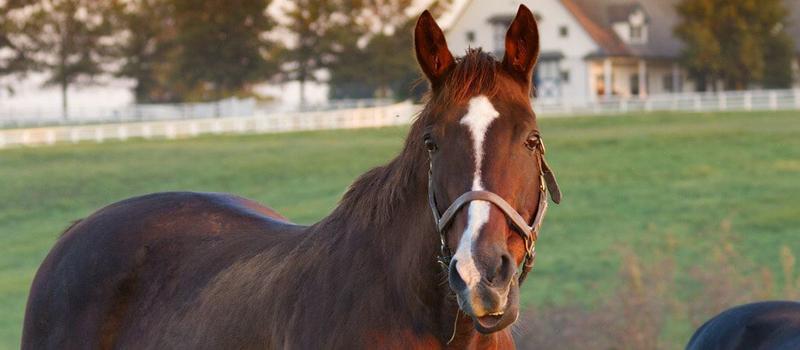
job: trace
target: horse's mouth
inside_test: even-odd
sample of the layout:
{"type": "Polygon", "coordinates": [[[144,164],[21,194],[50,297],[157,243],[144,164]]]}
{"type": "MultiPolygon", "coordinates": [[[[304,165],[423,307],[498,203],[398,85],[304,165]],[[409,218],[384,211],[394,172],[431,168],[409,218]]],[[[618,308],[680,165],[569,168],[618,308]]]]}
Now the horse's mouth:
{"type": "Polygon", "coordinates": [[[506,306],[504,311],[478,317],[470,315],[473,320],[473,324],[477,331],[483,334],[490,334],[504,329],[515,322],[517,320],[519,313],[519,287],[514,283],[509,290],[506,306]]]}

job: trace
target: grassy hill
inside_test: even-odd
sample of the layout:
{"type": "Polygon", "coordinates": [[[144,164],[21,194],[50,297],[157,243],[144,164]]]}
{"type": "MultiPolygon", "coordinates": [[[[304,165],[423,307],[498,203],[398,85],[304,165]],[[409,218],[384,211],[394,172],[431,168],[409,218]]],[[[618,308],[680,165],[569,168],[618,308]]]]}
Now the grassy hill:
{"type": "MultiPolygon", "coordinates": [[[[538,244],[537,265],[525,285],[522,299],[531,309],[564,308],[586,312],[602,310],[634,289],[664,285],[673,300],[697,299],[697,291],[715,283],[702,277],[735,277],[745,282],[766,281],[750,289],[771,288],[763,297],[791,297],[797,275],[787,269],[794,253],[800,254],[800,112],[708,114],[655,114],[638,116],[545,119],[540,122],[548,145],[549,159],[558,176],[565,197],[562,204],[551,208],[538,244]],[[672,273],[661,275],[667,260],[672,273]]],[[[22,149],[0,150],[0,349],[18,348],[26,296],[33,275],[59,233],[74,219],[83,217],[105,205],[133,195],[168,190],[228,191],[268,204],[298,223],[312,223],[329,212],[348,184],[359,174],[390,159],[398,151],[406,133],[405,127],[363,130],[308,132],[277,135],[217,136],[175,141],[132,141],[22,149]]],[[[669,310],[655,332],[666,341],[653,345],[680,344],[694,328],[687,320],[710,316],[711,309],[698,309],[690,303],[669,310]]],[[[755,297],[731,285],[724,301],[715,300],[717,307],[755,297]]]]}

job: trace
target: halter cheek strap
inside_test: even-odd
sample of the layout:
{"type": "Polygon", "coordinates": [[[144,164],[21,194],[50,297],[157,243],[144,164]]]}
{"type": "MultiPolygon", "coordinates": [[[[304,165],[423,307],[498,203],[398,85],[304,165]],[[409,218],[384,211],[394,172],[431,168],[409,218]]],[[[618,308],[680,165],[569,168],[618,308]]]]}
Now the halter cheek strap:
{"type": "Polygon", "coordinates": [[[535,244],[538,238],[540,227],[548,207],[547,192],[549,191],[554,202],[558,204],[561,200],[561,193],[553,173],[544,158],[545,148],[541,142],[538,149],[540,153],[540,194],[536,213],[530,225],[509,203],[500,196],[490,191],[470,191],[461,195],[440,215],[436,202],[433,188],[432,169],[429,170],[428,191],[429,202],[438,232],[440,236],[441,250],[438,260],[446,270],[449,266],[452,256],[446,241],[446,229],[461,208],[472,201],[486,201],[500,209],[513,225],[516,231],[522,238],[525,244],[526,254],[520,273],[519,280],[520,286],[532,267],[535,259],[535,244]]]}

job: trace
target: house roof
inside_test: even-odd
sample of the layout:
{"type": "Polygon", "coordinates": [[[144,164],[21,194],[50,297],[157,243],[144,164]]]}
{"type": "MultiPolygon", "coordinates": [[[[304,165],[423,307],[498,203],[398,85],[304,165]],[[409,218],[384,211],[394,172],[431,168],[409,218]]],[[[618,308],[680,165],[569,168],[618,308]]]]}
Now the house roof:
{"type": "Polygon", "coordinates": [[[673,29],[678,23],[679,19],[675,7],[679,0],[560,0],[582,24],[581,17],[587,17],[597,29],[591,29],[584,25],[601,48],[601,50],[594,55],[599,56],[630,56],[660,58],[674,58],[679,56],[683,47],[683,43],[673,35],[673,29]],[[647,17],[648,29],[648,41],[642,44],[628,43],[623,42],[612,28],[613,23],[621,21],[627,21],[629,15],[638,9],[642,9],[647,17]],[[603,31],[602,37],[611,39],[598,40],[598,34],[592,34],[593,31],[603,31]]]}
{"type": "Polygon", "coordinates": [[[627,3],[623,4],[613,4],[609,5],[607,9],[608,17],[609,22],[612,23],[626,21],[628,20],[630,15],[640,8],[639,3],[627,3]]]}
{"type": "Polygon", "coordinates": [[[614,32],[607,23],[607,18],[605,15],[605,0],[561,0],[561,2],[600,47],[601,52],[596,55],[609,56],[626,56],[631,54],[628,48],[625,44],[614,32]]]}
{"type": "MultiPolygon", "coordinates": [[[[576,19],[596,43],[600,46],[600,50],[590,55],[595,57],[618,56],[629,56],[655,58],[676,58],[681,54],[684,44],[674,34],[674,28],[679,24],[680,19],[675,8],[681,0],[559,0],[562,4],[576,19]],[[612,28],[613,23],[627,20],[630,14],[641,7],[647,17],[648,29],[648,39],[646,43],[639,44],[623,42],[612,28]]],[[[795,49],[800,55],[800,0],[784,0],[784,4],[790,11],[789,26],[787,30],[795,42],[795,49]]],[[[474,0],[455,0],[450,9],[441,20],[443,27],[448,28],[454,24],[474,0]]]]}

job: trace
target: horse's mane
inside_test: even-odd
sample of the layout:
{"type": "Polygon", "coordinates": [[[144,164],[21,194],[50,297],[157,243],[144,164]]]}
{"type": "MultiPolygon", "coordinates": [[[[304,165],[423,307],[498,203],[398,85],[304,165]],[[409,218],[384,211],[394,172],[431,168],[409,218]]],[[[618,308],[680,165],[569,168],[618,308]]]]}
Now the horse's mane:
{"type": "Polygon", "coordinates": [[[438,91],[428,93],[425,98],[425,107],[417,116],[411,126],[402,151],[397,157],[385,165],[374,168],[359,177],[349,188],[343,197],[334,213],[361,213],[356,216],[350,216],[350,220],[359,220],[358,226],[371,225],[379,225],[387,222],[396,210],[396,204],[405,202],[407,194],[405,190],[411,188],[415,181],[423,180],[427,177],[428,161],[424,150],[422,137],[425,127],[431,123],[433,118],[440,114],[442,109],[480,94],[491,96],[496,93],[498,86],[496,82],[500,64],[492,55],[484,52],[480,49],[469,49],[465,55],[456,59],[456,64],[449,73],[444,84],[438,91]]]}

